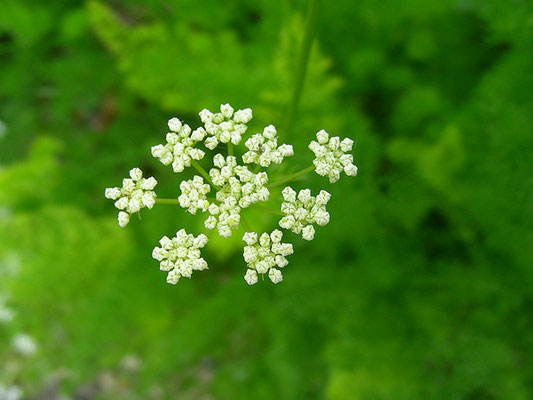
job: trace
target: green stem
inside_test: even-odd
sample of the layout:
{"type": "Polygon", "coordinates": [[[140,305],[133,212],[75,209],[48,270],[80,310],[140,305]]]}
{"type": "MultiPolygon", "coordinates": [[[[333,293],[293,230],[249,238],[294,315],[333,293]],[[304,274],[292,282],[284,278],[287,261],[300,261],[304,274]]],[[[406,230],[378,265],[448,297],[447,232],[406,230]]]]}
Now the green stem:
{"type": "Polygon", "coordinates": [[[267,212],[273,214],[283,216],[287,215],[286,214],[280,211],[276,210],[263,206],[257,204],[253,204],[249,207],[253,208],[267,212]]]}
{"type": "Polygon", "coordinates": [[[319,0],[310,0],[306,23],[304,36],[302,42],[298,60],[294,86],[291,98],[284,120],[283,129],[280,135],[280,141],[283,141],[293,128],[301,97],[304,85],[307,68],[308,63],[315,32],[315,27],[318,11],[318,6],[319,0]]]}
{"type": "Polygon", "coordinates": [[[208,183],[216,189],[218,189],[219,188],[215,185],[213,183],[208,173],[207,172],[196,160],[192,159],[191,160],[191,165],[205,178],[208,183]]]}
{"type": "Polygon", "coordinates": [[[314,170],[314,165],[312,165],[300,171],[281,179],[277,181],[272,182],[271,184],[267,184],[267,187],[271,188],[283,185],[284,184],[296,179],[314,170]]]}
{"type": "Polygon", "coordinates": [[[175,199],[157,198],[156,201],[157,204],[164,204],[175,205],[179,205],[179,201],[176,199],[175,199]]]}
{"type": "Polygon", "coordinates": [[[233,144],[230,142],[228,142],[228,156],[232,156],[233,154],[233,144]]]}

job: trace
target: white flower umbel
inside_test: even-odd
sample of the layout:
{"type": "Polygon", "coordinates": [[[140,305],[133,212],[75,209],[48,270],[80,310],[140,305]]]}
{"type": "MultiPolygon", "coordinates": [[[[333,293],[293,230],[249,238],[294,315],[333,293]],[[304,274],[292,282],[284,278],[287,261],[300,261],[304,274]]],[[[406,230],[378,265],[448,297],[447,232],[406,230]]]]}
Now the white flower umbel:
{"type": "Polygon", "coordinates": [[[182,193],[178,198],[180,206],[186,209],[189,213],[194,214],[196,213],[198,209],[204,212],[209,208],[209,202],[205,196],[210,192],[211,188],[209,184],[205,184],[203,178],[199,176],[194,176],[193,180],[182,181],[180,185],[180,189],[182,193]]]}
{"type": "Polygon", "coordinates": [[[229,156],[225,158],[220,154],[216,154],[213,160],[215,167],[210,170],[209,174],[214,185],[220,188],[216,194],[216,199],[217,203],[211,203],[208,209],[210,215],[205,222],[205,227],[209,229],[217,228],[218,233],[223,237],[227,237],[231,236],[233,230],[238,228],[240,221],[240,214],[241,210],[256,202],[268,200],[269,192],[265,185],[268,181],[268,177],[265,171],[255,174],[250,171],[246,166],[237,165],[237,159],[233,156],[229,156]]]}
{"type": "Polygon", "coordinates": [[[286,157],[294,155],[293,147],[291,145],[283,144],[278,147],[277,144],[277,133],[276,128],[272,125],[265,127],[262,134],[260,133],[254,135],[247,140],[246,139],[245,146],[250,150],[243,154],[242,159],[244,163],[248,164],[252,163],[260,165],[262,167],[268,167],[271,163],[280,164],[283,160],[286,157]]]}
{"type": "MultiPolygon", "coordinates": [[[[248,108],[236,111],[228,104],[222,104],[219,112],[213,113],[205,108],[199,113],[203,126],[194,131],[176,117],[169,120],[166,143],[151,147],[152,155],[166,165],[172,165],[174,172],[181,173],[187,167],[192,167],[199,173],[191,178],[180,179],[180,192],[177,198],[158,199],[154,191],[157,181],[152,177],[144,179],[140,169],[135,168],[130,171],[130,178],[124,179],[121,187],[106,188],[105,197],[115,201],[115,206],[119,209],[118,222],[122,228],[129,223],[131,215],[145,207],[152,208],[155,203],[180,206],[191,214],[208,213],[204,222],[205,227],[210,230],[216,229],[220,236],[227,238],[242,224],[249,230],[241,214],[243,210],[251,206],[266,213],[282,215],[279,226],[302,236],[304,240],[313,240],[315,233],[315,225],[323,226],[329,223],[330,216],[325,207],[332,196],[322,189],[315,198],[308,188],[297,193],[289,186],[282,191],[283,199],[281,211],[255,203],[269,201],[270,192],[267,186],[269,175],[260,168],[266,169],[274,164],[281,164],[286,158],[294,155],[294,148],[288,144],[277,145],[280,140],[274,125],[267,125],[262,131],[242,140],[252,118],[252,110],[248,108]],[[222,142],[225,154],[214,154],[212,167],[206,169],[198,162],[205,157],[205,147],[214,151],[222,142]],[[243,141],[243,148],[234,148],[243,141]]],[[[349,137],[341,141],[338,137],[330,137],[326,131],[320,130],[309,146],[315,155],[314,163],[297,172],[280,177],[269,184],[269,189],[282,187],[314,170],[317,174],[328,177],[331,183],[338,181],[342,172],[353,177],[358,172],[351,153],[353,142],[349,137]]],[[[259,238],[257,233],[247,232],[242,239],[246,242],[243,254],[248,267],[244,278],[249,285],[257,283],[260,275],[267,275],[272,282],[278,283],[284,279],[281,270],[288,262],[285,257],[293,253],[292,244],[281,243],[282,234],[279,229],[269,234],[264,232],[259,238]]],[[[175,284],[183,277],[190,278],[194,270],[203,270],[208,268],[207,262],[202,258],[200,249],[204,247],[209,239],[203,234],[195,237],[181,228],[174,238],[163,237],[160,241],[160,246],[153,249],[152,257],[160,262],[160,269],[167,272],[167,282],[175,284]]],[[[8,322],[12,317],[11,312],[0,302],[0,322],[8,322]]]]}
{"type": "Polygon", "coordinates": [[[12,344],[14,349],[20,354],[24,356],[30,356],[34,354],[37,350],[37,345],[35,341],[30,336],[26,334],[20,333],[15,336],[12,340],[12,344]]]}
{"type": "Polygon", "coordinates": [[[247,244],[244,248],[243,255],[244,259],[248,265],[248,269],[244,277],[245,281],[250,285],[257,283],[258,279],[258,274],[267,274],[272,282],[276,284],[283,280],[283,276],[280,270],[274,267],[284,268],[288,263],[287,256],[293,254],[293,244],[281,243],[283,235],[282,232],[276,229],[271,234],[263,233],[259,238],[256,232],[246,232],[243,237],[243,241],[247,244]]]}
{"type": "Polygon", "coordinates": [[[115,201],[115,207],[121,210],[118,215],[118,222],[121,227],[125,227],[129,223],[130,215],[139,211],[145,207],[150,209],[154,206],[157,196],[153,190],[158,182],[152,177],[146,179],[142,177],[142,171],[138,168],[134,168],[129,173],[131,178],[124,178],[122,188],[114,187],[105,189],[105,197],[115,201]]]}
{"type": "Polygon", "coordinates": [[[152,257],[160,262],[160,270],[168,272],[167,278],[167,282],[171,284],[176,284],[181,277],[190,278],[194,270],[202,271],[208,268],[208,264],[201,256],[200,249],[204,247],[208,240],[206,236],[202,234],[195,237],[191,234],[187,234],[186,230],[182,229],[177,232],[175,237],[171,239],[165,236],[160,240],[161,247],[155,247],[152,253],[152,257]]]}
{"type": "Polygon", "coordinates": [[[313,225],[315,223],[320,226],[324,226],[329,222],[330,216],[326,209],[326,205],[331,197],[329,193],[323,190],[315,197],[312,196],[310,189],[301,190],[298,194],[290,187],[285,187],[282,192],[284,201],[281,206],[281,211],[286,215],[280,220],[279,225],[283,228],[288,229],[297,234],[302,234],[303,239],[310,241],[314,238],[315,230],[313,225]]]}
{"type": "Polygon", "coordinates": [[[168,126],[171,132],[167,133],[166,138],[167,143],[164,145],[160,144],[152,147],[151,151],[153,156],[161,161],[165,165],[172,164],[174,172],[179,173],[183,171],[185,167],[191,166],[191,160],[200,160],[204,157],[205,152],[195,147],[197,143],[203,140],[207,133],[202,127],[192,131],[188,124],[182,124],[178,118],[173,118],[168,121],[168,126]]]}
{"type": "Polygon", "coordinates": [[[220,106],[220,113],[213,113],[205,108],[199,113],[201,120],[204,124],[208,136],[205,142],[206,147],[212,150],[218,146],[219,142],[226,143],[230,143],[238,145],[247,129],[247,124],[252,118],[252,111],[250,108],[236,111],[228,104],[224,104],[220,106]]]}
{"type": "Polygon", "coordinates": [[[340,177],[341,172],[344,170],[345,174],[349,176],[355,176],[357,173],[357,168],[353,163],[353,155],[345,153],[352,151],[353,141],[347,137],[341,141],[339,137],[329,137],[328,133],[324,130],[320,130],[316,135],[317,141],[311,141],[309,147],[315,155],[314,164],[316,173],[322,176],[328,176],[330,182],[334,184],[340,177]]]}

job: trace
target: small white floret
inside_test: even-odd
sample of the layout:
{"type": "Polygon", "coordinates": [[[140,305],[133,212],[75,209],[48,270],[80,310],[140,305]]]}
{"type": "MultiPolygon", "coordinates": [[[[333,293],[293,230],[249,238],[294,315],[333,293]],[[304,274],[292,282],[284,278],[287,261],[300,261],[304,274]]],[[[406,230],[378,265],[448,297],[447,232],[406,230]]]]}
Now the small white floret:
{"type": "Polygon", "coordinates": [[[279,270],[275,268],[271,268],[269,272],[269,277],[271,281],[275,284],[276,284],[282,281],[283,280],[283,276],[280,270],[279,270]]]}
{"type": "Polygon", "coordinates": [[[105,191],[105,197],[112,200],[116,200],[121,196],[121,192],[119,188],[115,187],[111,188],[107,188],[105,191]]]}
{"type": "Polygon", "coordinates": [[[257,283],[258,281],[258,276],[256,271],[254,270],[248,269],[244,277],[245,281],[250,285],[253,285],[257,283]]]}
{"type": "Polygon", "coordinates": [[[128,224],[130,220],[130,216],[128,213],[121,211],[118,215],[118,223],[120,227],[124,227],[128,224]]]}
{"type": "Polygon", "coordinates": [[[175,118],[171,118],[168,122],[168,126],[171,131],[175,132],[179,132],[182,126],[182,124],[180,120],[178,118],[174,117],[175,118]]]}
{"type": "Polygon", "coordinates": [[[134,169],[130,170],[129,174],[131,178],[134,182],[140,181],[142,178],[142,171],[138,168],[132,168],[134,169]]]}
{"type": "Polygon", "coordinates": [[[302,238],[309,241],[313,240],[315,234],[315,230],[313,226],[311,225],[309,225],[302,229],[302,238]]]}

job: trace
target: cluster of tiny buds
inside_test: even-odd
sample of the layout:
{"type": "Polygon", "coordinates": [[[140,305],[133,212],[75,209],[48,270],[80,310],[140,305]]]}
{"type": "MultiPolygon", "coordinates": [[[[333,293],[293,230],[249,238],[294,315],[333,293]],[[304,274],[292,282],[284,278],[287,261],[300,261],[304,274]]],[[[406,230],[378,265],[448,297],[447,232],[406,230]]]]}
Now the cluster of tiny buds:
{"type": "Polygon", "coordinates": [[[229,156],[225,158],[220,154],[217,154],[213,160],[215,167],[208,171],[213,183],[219,188],[216,193],[216,200],[218,204],[212,202],[208,209],[210,215],[205,222],[205,228],[212,229],[216,228],[220,235],[224,237],[231,237],[232,231],[238,228],[240,221],[240,214],[241,210],[256,202],[268,200],[269,192],[265,185],[268,181],[268,177],[265,171],[255,174],[250,171],[246,166],[237,165],[237,159],[233,156],[229,156]]]}
{"type": "Polygon", "coordinates": [[[261,166],[262,167],[268,167],[271,163],[280,164],[285,157],[294,156],[294,151],[292,145],[283,144],[278,147],[277,144],[277,133],[276,128],[272,125],[269,126],[265,127],[262,134],[259,133],[252,136],[245,142],[245,146],[249,151],[243,154],[242,159],[244,163],[248,164],[253,163],[261,166]]]}
{"type": "Polygon", "coordinates": [[[157,184],[155,177],[143,178],[142,171],[138,168],[134,168],[129,172],[130,178],[123,179],[122,188],[114,187],[105,189],[105,197],[115,201],[115,207],[121,210],[118,215],[118,222],[121,227],[125,227],[129,222],[131,214],[138,212],[145,207],[150,209],[154,206],[157,196],[153,190],[157,184]]]}
{"type": "Polygon", "coordinates": [[[316,173],[322,176],[328,176],[330,182],[334,184],[340,177],[341,172],[344,170],[345,174],[349,176],[355,176],[357,173],[357,168],[353,163],[353,155],[346,153],[352,150],[353,142],[351,139],[347,138],[341,141],[339,137],[329,137],[328,133],[324,130],[320,130],[316,135],[317,140],[310,143],[309,147],[315,155],[314,164],[316,173]]]}
{"type": "Polygon", "coordinates": [[[195,147],[198,142],[203,140],[206,135],[206,131],[201,127],[192,131],[188,124],[184,124],[177,118],[173,118],[168,121],[168,126],[171,132],[167,133],[166,138],[167,143],[164,145],[160,144],[152,147],[151,151],[153,156],[161,161],[162,164],[167,165],[172,164],[174,172],[179,173],[183,171],[185,167],[191,167],[191,160],[200,160],[204,157],[205,152],[195,147]]]}
{"type": "Polygon", "coordinates": [[[188,234],[183,228],[177,232],[175,237],[171,239],[165,236],[159,241],[161,247],[155,247],[152,253],[152,257],[160,262],[160,270],[168,272],[167,279],[167,283],[176,284],[181,277],[191,278],[194,269],[200,271],[208,269],[208,264],[201,256],[200,249],[204,247],[208,240],[206,236],[201,234],[196,237],[192,234],[188,234]]]}
{"type": "Polygon", "coordinates": [[[283,280],[283,276],[280,270],[274,267],[283,268],[288,264],[287,256],[293,254],[293,244],[281,243],[283,235],[281,231],[276,229],[271,234],[263,233],[259,238],[256,232],[246,232],[243,237],[243,240],[246,244],[243,251],[243,257],[248,266],[244,279],[250,286],[258,282],[258,274],[262,275],[266,274],[275,285],[283,280]]]}
{"type": "Polygon", "coordinates": [[[302,234],[302,238],[309,241],[313,239],[315,234],[314,223],[320,226],[328,224],[330,216],[326,209],[326,205],[332,196],[322,189],[316,197],[312,197],[310,189],[301,190],[298,194],[290,187],[285,187],[282,192],[284,201],[281,206],[281,211],[286,215],[280,220],[279,224],[283,229],[288,229],[297,234],[302,234]]]}
{"type": "Polygon", "coordinates": [[[196,213],[198,209],[204,212],[209,208],[209,202],[205,196],[210,192],[211,188],[209,184],[205,184],[203,178],[199,176],[194,176],[193,180],[181,181],[180,186],[181,194],[178,198],[180,206],[186,209],[189,213],[194,214],[196,213]]]}
{"type": "Polygon", "coordinates": [[[224,104],[220,106],[220,113],[213,113],[205,108],[199,113],[201,120],[205,127],[205,131],[210,135],[205,141],[205,146],[211,150],[215,149],[220,142],[225,143],[230,143],[237,145],[241,142],[242,136],[247,130],[247,124],[252,118],[252,110],[248,108],[234,112],[234,109],[228,104],[224,104]]]}

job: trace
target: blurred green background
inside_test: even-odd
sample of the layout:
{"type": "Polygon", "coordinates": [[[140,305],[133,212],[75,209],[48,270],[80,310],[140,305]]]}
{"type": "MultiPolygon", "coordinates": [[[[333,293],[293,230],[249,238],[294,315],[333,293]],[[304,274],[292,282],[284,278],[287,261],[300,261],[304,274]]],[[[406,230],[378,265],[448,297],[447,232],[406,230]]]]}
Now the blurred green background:
{"type": "MultiPolygon", "coordinates": [[[[0,0],[0,306],[14,314],[0,323],[0,387],[19,386],[28,399],[177,399],[480,400],[533,398],[533,155],[533,2],[526,0],[352,0],[322,1],[298,119],[287,137],[297,154],[287,162],[296,169],[308,166],[313,156],[306,146],[319,129],[356,140],[355,159],[360,175],[331,184],[315,175],[295,183],[294,188],[327,189],[333,196],[330,202],[331,224],[319,229],[313,243],[294,239],[295,251],[279,285],[263,282],[250,288],[242,279],[245,269],[237,233],[228,241],[211,241],[205,251],[211,269],[171,287],[150,254],[158,239],[182,227],[200,233],[201,221],[172,206],[158,206],[122,230],[116,224],[116,209],[103,197],[104,188],[117,185],[133,166],[157,177],[160,197],[177,197],[179,178],[150,155],[149,147],[162,142],[168,117],[176,116],[197,127],[198,111],[228,102],[237,108],[253,107],[252,132],[270,123],[281,124],[292,89],[308,3],[302,0],[232,0],[62,1],[0,0]],[[38,350],[23,357],[14,349],[13,338],[22,333],[30,335],[38,350]]],[[[270,230],[276,222],[259,221],[270,230]]]]}

